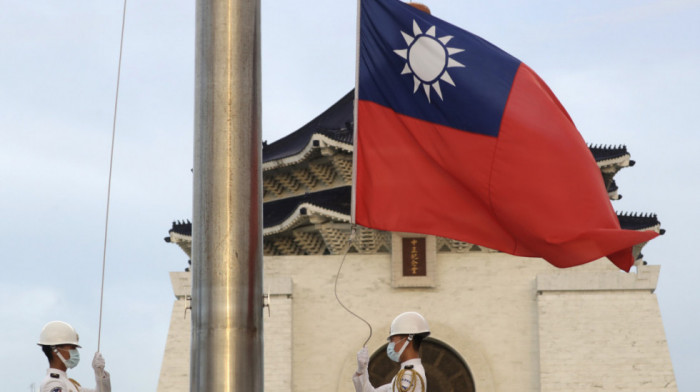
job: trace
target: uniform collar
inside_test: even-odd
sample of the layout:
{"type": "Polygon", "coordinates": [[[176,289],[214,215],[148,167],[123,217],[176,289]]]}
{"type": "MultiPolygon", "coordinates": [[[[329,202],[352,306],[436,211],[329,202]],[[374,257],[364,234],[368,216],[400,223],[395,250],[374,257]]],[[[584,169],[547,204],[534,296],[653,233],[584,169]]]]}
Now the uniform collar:
{"type": "Polygon", "coordinates": [[[404,368],[411,365],[415,367],[415,366],[422,365],[421,359],[419,358],[414,358],[405,361],[401,363],[401,368],[404,368]]]}
{"type": "Polygon", "coordinates": [[[57,369],[53,368],[49,368],[47,371],[47,373],[48,375],[53,374],[57,374],[60,376],[68,378],[67,377],[67,373],[64,371],[57,369]]]}

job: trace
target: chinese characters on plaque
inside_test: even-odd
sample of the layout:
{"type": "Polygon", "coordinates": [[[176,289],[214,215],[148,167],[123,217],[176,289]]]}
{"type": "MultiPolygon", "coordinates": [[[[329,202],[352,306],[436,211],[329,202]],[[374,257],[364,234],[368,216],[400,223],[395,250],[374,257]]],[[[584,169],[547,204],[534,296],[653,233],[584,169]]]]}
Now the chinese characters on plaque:
{"type": "Polygon", "coordinates": [[[426,241],[425,237],[404,237],[402,240],[402,254],[403,276],[426,276],[427,270],[426,245],[426,241]]]}
{"type": "Polygon", "coordinates": [[[413,233],[402,233],[392,232],[391,277],[392,287],[397,288],[424,287],[435,287],[435,273],[437,252],[436,251],[436,237],[432,236],[413,233]]]}

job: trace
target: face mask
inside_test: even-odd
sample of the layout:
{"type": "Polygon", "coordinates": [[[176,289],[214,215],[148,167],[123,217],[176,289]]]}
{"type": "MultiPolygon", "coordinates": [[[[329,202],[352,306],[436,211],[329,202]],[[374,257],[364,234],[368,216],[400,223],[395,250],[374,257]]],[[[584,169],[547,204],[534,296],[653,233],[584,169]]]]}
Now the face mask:
{"type": "Polygon", "coordinates": [[[80,360],[79,350],[75,349],[71,349],[70,351],[69,349],[70,357],[66,363],[65,363],[68,368],[73,368],[77,366],[80,360]]]}
{"type": "Polygon", "coordinates": [[[399,361],[400,355],[394,350],[395,346],[395,342],[389,342],[387,346],[387,355],[392,361],[397,362],[399,361]]]}
{"type": "Polygon", "coordinates": [[[69,352],[70,357],[67,361],[64,358],[58,350],[55,351],[60,360],[63,362],[66,367],[70,369],[75,368],[78,364],[80,360],[80,356],[78,350],[76,349],[70,349],[69,352]]]}
{"type": "Polygon", "coordinates": [[[395,352],[395,342],[390,342],[387,346],[387,355],[391,360],[395,362],[399,362],[400,361],[400,357],[403,352],[408,344],[408,341],[407,343],[403,345],[399,352],[395,352]]]}

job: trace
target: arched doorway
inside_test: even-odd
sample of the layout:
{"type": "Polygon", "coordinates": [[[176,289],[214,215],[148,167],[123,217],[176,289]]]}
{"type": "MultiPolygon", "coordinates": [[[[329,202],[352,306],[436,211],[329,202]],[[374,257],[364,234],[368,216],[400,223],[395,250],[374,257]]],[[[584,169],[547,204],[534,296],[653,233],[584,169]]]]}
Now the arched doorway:
{"type": "MultiPolygon", "coordinates": [[[[425,369],[429,392],[475,392],[473,377],[467,365],[459,354],[448,345],[436,339],[426,338],[421,345],[420,352],[423,365],[425,369]]],[[[386,356],[386,343],[371,356],[368,368],[370,380],[375,387],[389,383],[399,369],[399,364],[392,361],[386,356]]]]}

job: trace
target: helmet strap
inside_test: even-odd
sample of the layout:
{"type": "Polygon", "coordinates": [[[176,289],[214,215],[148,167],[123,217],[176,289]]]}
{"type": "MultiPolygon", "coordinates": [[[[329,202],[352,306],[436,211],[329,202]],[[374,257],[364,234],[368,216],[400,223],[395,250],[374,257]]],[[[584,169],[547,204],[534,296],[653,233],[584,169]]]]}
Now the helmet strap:
{"type": "Polygon", "coordinates": [[[398,357],[400,358],[406,348],[413,339],[414,334],[409,334],[407,340],[398,353],[398,357]]]}
{"type": "Polygon", "coordinates": [[[52,346],[53,350],[53,351],[65,366],[68,368],[67,362],[65,358],[62,355],[56,346],[52,346]]]}

